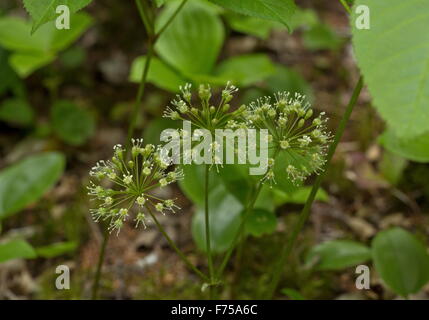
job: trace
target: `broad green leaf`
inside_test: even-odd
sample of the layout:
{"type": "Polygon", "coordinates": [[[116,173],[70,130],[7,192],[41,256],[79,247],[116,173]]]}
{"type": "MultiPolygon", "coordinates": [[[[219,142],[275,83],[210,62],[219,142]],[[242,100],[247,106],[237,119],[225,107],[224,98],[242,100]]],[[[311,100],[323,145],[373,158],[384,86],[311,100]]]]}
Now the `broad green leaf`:
{"type": "Polygon", "coordinates": [[[73,14],[70,19],[71,28],[62,30],[55,29],[53,33],[52,38],[50,45],[50,49],[54,51],[60,51],[65,49],[78,39],[88,28],[92,25],[93,21],[92,17],[84,12],[82,12],[77,14],[73,14]]]}
{"type": "Polygon", "coordinates": [[[149,122],[145,128],[143,136],[144,140],[146,144],[153,144],[157,145],[161,143],[160,138],[161,132],[166,129],[176,129],[180,128],[181,122],[177,121],[166,118],[155,118],[149,122]]]}
{"type": "Polygon", "coordinates": [[[275,73],[271,76],[265,80],[266,86],[269,91],[274,94],[279,92],[288,91],[293,94],[297,93],[304,94],[309,102],[313,101],[313,94],[312,89],[309,83],[297,72],[282,65],[277,64],[275,67],[275,73]]]}
{"type": "Polygon", "coordinates": [[[22,79],[28,76],[36,70],[52,62],[56,58],[53,54],[46,52],[47,53],[41,52],[26,52],[20,53],[22,52],[18,52],[12,54],[10,58],[10,64],[19,75],[22,79]]]}
{"type": "Polygon", "coordinates": [[[276,228],[277,224],[277,218],[274,212],[263,209],[259,209],[257,208],[250,212],[248,218],[247,216],[246,222],[245,229],[246,227],[246,232],[254,236],[259,237],[265,234],[270,234],[274,232],[276,228]]]}
{"type": "MultiPolygon", "coordinates": [[[[243,209],[242,204],[226,190],[221,183],[209,191],[209,211],[211,243],[212,251],[218,253],[225,251],[230,247],[235,238],[240,225],[240,214],[243,209]]],[[[192,235],[199,249],[205,251],[206,247],[205,226],[205,217],[204,210],[200,207],[193,216],[192,223],[192,235]]],[[[204,189],[200,189],[200,193],[204,195],[204,189]]]]}
{"type": "Polygon", "coordinates": [[[268,38],[270,34],[273,29],[278,29],[284,26],[278,22],[265,20],[258,18],[237,14],[232,12],[228,12],[225,17],[228,23],[233,30],[255,36],[265,40],[268,38]]]}
{"type": "Polygon", "coordinates": [[[10,66],[22,77],[26,77],[36,70],[48,64],[54,60],[57,52],[64,49],[74,41],[89,27],[92,22],[91,17],[84,13],[78,13],[71,16],[71,22],[74,26],[69,30],[57,30],[53,24],[47,24],[41,27],[36,34],[30,35],[31,24],[21,18],[9,17],[0,18],[0,44],[12,52],[9,58],[10,66]]]}
{"type": "Polygon", "coordinates": [[[327,241],[312,248],[309,252],[306,258],[306,264],[311,265],[315,264],[315,268],[319,270],[340,270],[349,267],[354,266],[367,261],[371,258],[371,252],[369,248],[362,244],[357,242],[346,240],[334,240],[330,241],[327,241]]]}
{"type": "Polygon", "coordinates": [[[311,50],[335,50],[339,48],[342,42],[342,40],[334,31],[329,25],[319,23],[313,26],[307,31],[303,35],[303,40],[305,47],[311,50]]]}
{"type": "Polygon", "coordinates": [[[427,252],[427,248],[410,233],[400,228],[393,228],[379,233],[372,242],[372,255],[376,269],[382,279],[393,291],[402,296],[406,297],[410,294],[417,293],[429,280],[429,256],[427,252]]]}
{"type": "Polygon", "coordinates": [[[86,140],[93,134],[95,127],[94,117],[87,111],[75,105],[73,102],[65,100],[59,100],[61,101],[56,101],[52,107],[51,116],[52,126],[57,135],[64,141],[72,145],[80,145],[86,142],[86,140]]]}
{"type": "Polygon", "coordinates": [[[210,0],[210,1],[235,12],[242,14],[260,18],[263,19],[280,22],[289,28],[289,21],[291,20],[296,8],[295,4],[293,0],[251,0],[253,1],[245,0],[210,0]]]}
{"type": "Polygon", "coordinates": [[[383,177],[392,185],[397,185],[400,181],[402,177],[404,171],[408,164],[408,161],[404,158],[396,154],[392,153],[388,151],[384,151],[382,159],[379,165],[380,171],[383,177]]]}
{"type": "Polygon", "coordinates": [[[292,300],[305,300],[305,299],[297,290],[290,288],[285,288],[281,290],[281,293],[287,296],[292,300]]]}
{"type": "Polygon", "coordinates": [[[12,240],[5,243],[0,243],[0,263],[6,262],[6,261],[14,259],[31,258],[36,258],[36,253],[32,247],[24,240],[12,240]]]}
{"type": "Polygon", "coordinates": [[[58,242],[60,243],[56,243],[49,245],[35,248],[35,250],[37,254],[37,256],[47,258],[51,258],[59,256],[67,253],[72,252],[77,248],[77,243],[75,242],[58,242]]]}
{"type": "MultiPolygon", "coordinates": [[[[200,74],[209,74],[212,70],[224,41],[224,28],[220,17],[205,5],[197,1],[189,1],[183,8],[159,39],[156,45],[156,50],[161,58],[185,75],[200,74]]],[[[157,27],[163,26],[176,9],[180,2],[174,1],[166,5],[157,22],[157,27]]]]}
{"type": "MultiPolygon", "coordinates": [[[[42,25],[48,22],[56,19],[60,15],[56,11],[57,7],[61,5],[65,5],[69,8],[71,16],[76,12],[87,6],[92,0],[23,0],[24,6],[33,19],[33,23],[31,33],[33,33],[42,25]]],[[[73,29],[73,25],[71,25],[71,29],[73,29]]]]}
{"type": "MultiPolygon", "coordinates": [[[[185,80],[177,73],[160,60],[157,58],[152,58],[149,70],[148,77],[148,81],[154,84],[160,88],[173,92],[178,92],[180,86],[185,84],[185,80]]],[[[146,60],[146,56],[142,56],[135,59],[132,65],[129,78],[133,82],[140,83],[146,60]]]]}
{"type": "Polygon", "coordinates": [[[20,125],[24,126],[29,125],[33,122],[34,116],[34,112],[30,105],[29,105],[27,101],[21,98],[12,98],[7,100],[0,104],[0,120],[2,120],[13,124],[20,125]]]}
{"type": "Polygon", "coordinates": [[[165,0],[154,0],[155,3],[157,7],[160,7],[165,4],[165,0]]]}
{"type": "Polygon", "coordinates": [[[219,174],[227,190],[238,200],[243,204],[249,203],[252,191],[256,184],[249,175],[249,165],[233,164],[228,164],[219,169],[219,174]]]}
{"type": "Polygon", "coordinates": [[[408,1],[398,0],[355,0],[354,10],[358,5],[367,5],[370,9],[370,30],[358,29],[354,23],[359,16],[355,13],[351,16],[353,28],[353,44],[357,61],[373,99],[373,103],[383,118],[398,137],[409,138],[421,135],[428,131],[429,115],[429,92],[429,32],[423,31],[429,29],[429,15],[427,14],[428,4],[427,0],[408,1]]]}
{"type": "Polygon", "coordinates": [[[11,67],[9,63],[9,54],[4,48],[0,47],[0,73],[2,76],[2,81],[0,81],[0,95],[6,92],[12,92],[16,96],[24,97],[25,93],[25,89],[22,82],[19,78],[16,73],[11,67]]]}
{"type": "Polygon", "coordinates": [[[220,63],[215,70],[215,75],[231,80],[235,84],[242,87],[251,85],[263,80],[275,73],[275,68],[269,57],[263,54],[250,54],[248,55],[244,55],[233,57],[220,63]]]}
{"type": "Polygon", "coordinates": [[[53,26],[46,26],[36,34],[30,35],[31,24],[25,20],[18,17],[7,16],[0,18],[0,44],[7,49],[12,51],[29,52],[44,52],[49,49],[53,31],[55,30],[53,26]]]}
{"type": "Polygon", "coordinates": [[[62,154],[54,152],[47,152],[31,156],[7,168],[0,171],[0,220],[8,216],[15,213],[24,208],[28,205],[36,201],[58,181],[64,169],[65,163],[65,159],[62,154]]]}
{"type": "MultiPolygon", "coordinates": [[[[293,192],[289,193],[283,191],[274,186],[272,189],[276,206],[280,206],[287,203],[300,204],[305,204],[306,201],[310,193],[312,188],[307,186],[299,188],[293,192]]],[[[329,198],[327,193],[321,188],[319,188],[315,199],[319,201],[327,202],[329,198]]]]}
{"type": "MultiPolygon", "coordinates": [[[[204,181],[204,165],[197,165],[194,164],[190,165],[181,165],[184,173],[184,179],[179,181],[179,185],[181,189],[188,198],[195,204],[200,207],[204,207],[204,190],[205,186],[204,181]]],[[[222,180],[216,172],[215,168],[212,168],[209,173],[209,194],[217,187],[222,184],[222,180]]]]}
{"type": "Polygon", "coordinates": [[[426,132],[421,135],[415,137],[409,138],[402,138],[396,135],[394,131],[390,129],[388,129],[381,135],[380,140],[381,143],[385,148],[391,152],[413,161],[427,163],[425,162],[429,162],[429,132],[426,132]]]}

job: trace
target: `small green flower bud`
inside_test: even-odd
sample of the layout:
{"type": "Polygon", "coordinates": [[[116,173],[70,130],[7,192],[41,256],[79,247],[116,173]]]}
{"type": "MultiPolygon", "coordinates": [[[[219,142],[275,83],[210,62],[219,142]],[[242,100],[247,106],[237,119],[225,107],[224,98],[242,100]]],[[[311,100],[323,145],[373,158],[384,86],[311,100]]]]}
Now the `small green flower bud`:
{"type": "Polygon", "coordinates": [[[283,149],[288,149],[290,145],[288,141],[287,140],[284,140],[280,141],[280,147],[283,149]]]}
{"type": "Polygon", "coordinates": [[[304,119],[300,119],[297,125],[298,128],[302,128],[304,126],[305,122],[305,120],[304,119]]]}

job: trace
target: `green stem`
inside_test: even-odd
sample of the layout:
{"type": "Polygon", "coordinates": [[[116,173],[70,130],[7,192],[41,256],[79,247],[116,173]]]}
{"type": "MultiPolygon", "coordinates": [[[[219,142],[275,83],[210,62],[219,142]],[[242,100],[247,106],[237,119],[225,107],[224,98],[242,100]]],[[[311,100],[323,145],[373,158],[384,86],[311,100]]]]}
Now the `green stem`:
{"type": "Polygon", "coordinates": [[[133,136],[137,121],[138,114],[139,110],[139,106],[141,103],[144,93],[148,75],[150,65],[154,52],[153,44],[153,40],[149,40],[148,51],[141,80],[139,86],[138,91],[132,112],[130,123],[128,131],[127,143],[129,144],[131,139],[133,136]]]}
{"type": "Polygon", "coordinates": [[[311,192],[297,221],[290,234],[285,233],[286,237],[286,245],[280,255],[280,257],[271,274],[273,275],[267,291],[266,298],[268,299],[272,299],[279,282],[283,269],[288,257],[292,250],[298,236],[309,216],[311,207],[321,183],[323,180],[339,142],[343,134],[345,129],[363,86],[363,80],[361,76],[355,87],[351,98],[337,129],[334,139],[329,148],[325,164],[321,174],[317,178],[311,190],[311,192]]]}
{"type": "Polygon", "coordinates": [[[242,237],[245,227],[245,223],[249,214],[253,209],[257,199],[263,186],[263,182],[259,182],[255,192],[249,205],[245,211],[245,212],[242,219],[241,220],[239,228],[235,237],[224,257],[220,266],[217,273],[217,277],[220,279],[228,263],[235,248],[242,237]]]}
{"type": "Polygon", "coordinates": [[[168,243],[175,251],[186,265],[192,270],[202,279],[205,281],[209,281],[209,278],[192,264],[182,251],[180,250],[174,242],[168,235],[165,230],[159,222],[148,206],[146,206],[146,208],[154,221],[157,227],[168,243]]]}
{"type": "Polygon", "coordinates": [[[341,3],[345,9],[348,13],[348,14],[352,14],[351,8],[350,7],[347,3],[346,0],[340,0],[341,3]]]}
{"type": "Polygon", "coordinates": [[[162,33],[168,28],[177,15],[181,10],[184,6],[188,0],[183,0],[179,6],[176,10],[171,16],[168,21],[164,24],[156,34],[155,37],[155,41],[159,38],[162,33]]]}
{"type": "Polygon", "coordinates": [[[136,0],[136,4],[139,11],[140,16],[144,24],[148,34],[148,50],[147,55],[138,90],[135,102],[133,108],[129,127],[128,131],[127,142],[128,147],[135,130],[139,108],[143,98],[148,75],[151,61],[154,55],[154,47],[156,43],[159,38],[168,27],[184,6],[188,0],[183,0],[182,2],[176,10],[168,20],[155,35],[154,31],[155,28],[154,23],[152,18],[151,20],[148,14],[149,9],[145,2],[142,3],[146,5],[145,9],[140,1],[141,0],[136,0]]]}
{"type": "Polygon", "coordinates": [[[92,300],[97,300],[98,294],[99,285],[104,258],[107,245],[108,241],[110,235],[107,228],[106,228],[103,234],[103,239],[99,255],[95,277],[92,290],[92,300]]]}
{"type": "Polygon", "coordinates": [[[206,251],[207,255],[210,279],[209,289],[210,295],[210,299],[213,299],[214,290],[213,286],[214,280],[214,269],[212,256],[211,245],[210,225],[209,212],[209,171],[210,167],[207,163],[205,166],[205,185],[204,189],[205,199],[205,227],[206,247],[206,251]]]}

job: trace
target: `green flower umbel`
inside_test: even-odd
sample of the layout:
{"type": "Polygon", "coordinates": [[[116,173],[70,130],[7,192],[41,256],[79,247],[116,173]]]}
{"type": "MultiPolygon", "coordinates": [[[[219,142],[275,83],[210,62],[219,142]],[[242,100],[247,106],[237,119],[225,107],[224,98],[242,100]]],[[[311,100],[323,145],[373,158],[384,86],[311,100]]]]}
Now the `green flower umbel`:
{"type": "Polygon", "coordinates": [[[268,170],[263,179],[265,181],[273,182],[275,177],[279,172],[279,168],[286,173],[289,179],[295,184],[300,185],[311,173],[319,173],[325,162],[325,156],[331,137],[326,127],[327,120],[324,116],[324,112],[320,113],[318,117],[313,117],[313,111],[308,103],[305,103],[305,97],[297,93],[292,97],[290,93],[286,92],[275,94],[275,101],[268,96],[253,102],[248,106],[243,118],[249,128],[264,129],[268,129],[268,142],[271,157],[268,162],[268,170]]]}
{"type": "Polygon", "coordinates": [[[168,107],[164,113],[164,117],[170,118],[174,120],[187,120],[197,127],[202,129],[206,129],[212,132],[216,129],[224,129],[229,121],[233,120],[245,111],[245,107],[243,106],[234,111],[230,111],[231,107],[229,103],[233,98],[233,94],[239,90],[228,82],[227,86],[222,91],[220,100],[217,104],[213,104],[211,100],[212,94],[211,89],[209,85],[200,85],[198,92],[198,94],[200,101],[196,104],[192,101],[191,84],[187,84],[180,88],[183,95],[177,95],[177,98],[171,102],[172,106],[168,107]]]}
{"type": "Polygon", "coordinates": [[[144,212],[151,207],[163,214],[168,210],[173,212],[177,207],[172,199],[161,199],[151,194],[152,189],[161,188],[182,178],[183,174],[177,169],[169,170],[170,164],[163,161],[159,154],[159,149],[150,144],[143,147],[143,139],[132,139],[131,160],[126,160],[127,151],[120,145],[114,146],[114,154],[111,160],[98,162],[89,174],[93,178],[88,188],[90,196],[98,202],[98,208],[90,210],[95,220],[109,220],[109,231],[115,230],[119,232],[124,223],[135,210],[136,214],[134,219],[136,227],[141,224],[145,227],[146,217],[144,212]]]}

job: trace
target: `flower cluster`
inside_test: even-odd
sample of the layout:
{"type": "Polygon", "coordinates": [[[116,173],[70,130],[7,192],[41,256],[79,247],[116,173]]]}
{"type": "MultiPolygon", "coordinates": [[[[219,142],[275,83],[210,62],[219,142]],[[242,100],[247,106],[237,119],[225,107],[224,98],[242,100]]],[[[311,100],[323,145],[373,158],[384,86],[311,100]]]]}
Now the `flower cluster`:
{"type": "Polygon", "coordinates": [[[162,188],[182,178],[182,173],[179,169],[170,170],[170,164],[165,162],[161,156],[158,148],[150,144],[143,146],[143,139],[132,139],[131,159],[127,161],[127,151],[120,145],[114,146],[114,154],[111,160],[98,162],[90,171],[90,176],[93,178],[88,189],[88,194],[99,203],[99,207],[90,210],[96,222],[101,219],[109,221],[109,231],[115,230],[119,231],[132,212],[136,210],[135,221],[136,227],[142,224],[145,228],[147,219],[144,211],[153,208],[164,215],[167,210],[174,212],[177,207],[172,199],[162,199],[150,193],[154,188],[162,188]]]}
{"type": "Polygon", "coordinates": [[[319,173],[325,163],[326,150],[331,138],[326,126],[327,120],[324,116],[324,112],[320,113],[318,117],[313,117],[313,111],[308,103],[305,103],[305,96],[298,94],[292,95],[287,92],[282,92],[275,95],[275,101],[269,97],[265,97],[249,104],[243,116],[243,120],[249,128],[263,129],[267,129],[269,133],[267,137],[271,155],[268,161],[268,170],[263,179],[264,181],[275,182],[274,178],[278,171],[275,158],[281,158],[283,163],[279,164],[286,172],[289,179],[296,184],[301,184],[307,177],[313,173],[319,173]]]}
{"type": "Polygon", "coordinates": [[[243,106],[232,112],[229,102],[233,99],[233,95],[239,90],[228,82],[226,86],[222,91],[220,100],[217,106],[213,105],[211,100],[212,92],[209,85],[200,85],[198,92],[198,95],[200,100],[198,104],[194,105],[192,100],[191,84],[187,84],[183,87],[180,88],[182,95],[177,95],[176,99],[171,102],[171,106],[168,107],[164,113],[164,117],[170,118],[173,120],[187,120],[197,127],[202,129],[206,129],[213,133],[215,129],[224,129],[228,122],[239,116],[245,111],[245,107],[243,106]]]}

